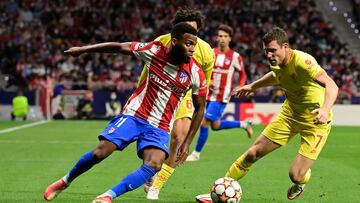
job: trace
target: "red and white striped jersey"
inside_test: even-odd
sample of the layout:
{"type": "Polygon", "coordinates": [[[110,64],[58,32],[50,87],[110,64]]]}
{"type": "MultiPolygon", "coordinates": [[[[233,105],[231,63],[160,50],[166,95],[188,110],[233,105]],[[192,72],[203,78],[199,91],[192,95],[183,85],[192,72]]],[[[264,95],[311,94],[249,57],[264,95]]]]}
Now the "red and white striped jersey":
{"type": "Polygon", "coordinates": [[[216,57],[214,67],[211,78],[211,81],[207,98],[208,101],[216,101],[226,103],[228,103],[230,99],[234,77],[234,73],[238,71],[240,80],[239,83],[240,86],[244,85],[246,81],[246,75],[242,58],[240,54],[236,52],[229,48],[224,54],[220,52],[219,48],[214,48],[214,52],[216,57]]]}
{"type": "Polygon", "coordinates": [[[132,42],[130,48],[134,55],[143,60],[148,68],[148,74],[146,80],[140,83],[138,87],[128,100],[123,110],[122,114],[131,115],[146,120],[150,124],[166,131],[170,131],[174,121],[175,116],[174,116],[181,101],[187,91],[191,89],[193,95],[204,97],[207,93],[207,89],[206,80],[201,68],[192,58],[188,64],[174,65],[169,63],[167,54],[170,48],[165,46],[160,42],[153,41],[155,42],[146,43],[132,42]]]}

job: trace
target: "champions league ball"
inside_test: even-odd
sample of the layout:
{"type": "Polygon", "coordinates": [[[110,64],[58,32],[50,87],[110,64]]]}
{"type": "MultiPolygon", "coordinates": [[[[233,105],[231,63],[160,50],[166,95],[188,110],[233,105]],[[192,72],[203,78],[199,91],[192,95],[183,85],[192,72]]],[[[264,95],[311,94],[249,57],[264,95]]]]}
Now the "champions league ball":
{"type": "Polygon", "coordinates": [[[211,198],[213,202],[218,203],[239,203],[242,196],[242,191],[241,187],[237,181],[231,178],[227,177],[223,177],[216,180],[213,185],[211,189],[211,198]]]}

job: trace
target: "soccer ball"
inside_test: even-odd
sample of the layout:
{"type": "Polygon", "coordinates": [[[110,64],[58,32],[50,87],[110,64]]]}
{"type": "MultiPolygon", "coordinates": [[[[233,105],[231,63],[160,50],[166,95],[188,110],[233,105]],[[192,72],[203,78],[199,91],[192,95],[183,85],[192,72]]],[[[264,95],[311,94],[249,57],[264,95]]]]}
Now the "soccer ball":
{"type": "Polygon", "coordinates": [[[211,198],[213,202],[218,203],[239,203],[242,195],[242,191],[241,187],[237,181],[231,178],[227,177],[223,177],[216,180],[213,185],[211,189],[211,198]]]}

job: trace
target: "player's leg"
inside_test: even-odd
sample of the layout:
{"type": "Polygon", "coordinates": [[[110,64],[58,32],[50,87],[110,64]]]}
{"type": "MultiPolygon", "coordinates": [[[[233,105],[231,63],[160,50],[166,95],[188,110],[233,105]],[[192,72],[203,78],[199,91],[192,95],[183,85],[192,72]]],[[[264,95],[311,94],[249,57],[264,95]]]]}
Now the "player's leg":
{"type": "Polygon", "coordinates": [[[200,129],[199,135],[198,137],[196,146],[193,152],[187,157],[186,161],[196,161],[200,160],[200,154],[207,141],[208,137],[209,130],[209,126],[210,126],[212,121],[209,120],[205,117],[204,117],[201,124],[200,129]]]}
{"type": "Polygon", "coordinates": [[[259,137],[251,147],[234,162],[226,174],[226,176],[233,178],[237,180],[241,178],[246,175],[253,163],[254,163],[261,158],[267,154],[281,146],[286,145],[291,138],[298,132],[294,128],[295,125],[293,124],[291,119],[281,113],[280,113],[276,119],[267,126],[259,137]]]}
{"type": "Polygon", "coordinates": [[[299,197],[303,193],[305,186],[309,180],[311,176],[311,168],[310,168],[319,155],[326,142],[329,132],[330,134],[331,126],[330,124],[318,125],[313,125],[312,120],[306,123],[299,122],[298,127],[299,125],[302,129],[300,133],[301,135],[301,146],[298,154],[293,162],[289,171],[289,176],[293,184],[289,189],[287,195],[288,199],[295,199],[299,197]]]}
{"type": "Polygon", "coordinates": [[[97,196],[93,202],[112,202],[108,201],[125,193],[133,190],[139,187],[145,183],[149,179],[154,176],[156,172],[160,170],[162,165],[164,161],[168,156],[168,148],[169,136],[167,132],[156,128],[147,123],[138,128],[139,132],[137,143],[138,157],[143,159],[143,164],[139,168],[128,175],[118,184],[113,187],[101,195],[97,196]]]}
{"type": "Polygon", "coordinates": [[[186,137],[190,127],[191,123],[191,119],[187,117],[183,118],[181,118],[176,120],[174,123],[173,129],[171,133],[170,147],[169,151],[169,155],[168,159],[166,159],[164,163],[169,166],[173,168],[177,166],[176,160],[177,156],[177,152],[186,137]]]}
{"type": "Polygon", "coordinates": [[[107,157],[116,149],[116,145],[106,140],[101,140],[95,149],[83,155],[65,176],[47,187],[44,192],[44,199],[48,201],[49,201],[55,198],[58,194],[69,186],[72,181],[83,173],[89,170],[91,167],[100,162],[107,157]]]}
{"type": "Polygon", "coordinates": [[[215,131],[219,130],[237,128],[241,128],[245,130],[246,131],[249,138],[253,135],[252,122],[250,119],[243,121],[239,121],[237,120],[233,121],[221,120],[221,117],[226,107],[227,103],[217,102],[211,102],[212,115],[205,115],[210,118],[212,118],[209,120],[212,120],[211,125],[212,130],[216,130],[215,131]],[[216,115],[216,117],[213,116],[216,115]]]}
{"type": "Polygon", "coordinates": [[[161,170],[154,177],[153,182],[150,187],[147,195],[147,199],[158,199],[158,195],[160,191],[166,182],[167,182],[174,172],[177,165],[176,161],[177,153],[178,150],[180,146],[183,142],[186,136],[190,126],[191,122],[192,121],[188,118],[180,118],[182,119],[177,119],[174,124],[173,130],[171,134],[171,138],[170,145],[169,155],[168,159],[166,159],[162,166],[161,170]]]}
{"type": "Polygon", "coordinates": [[[245,176],[250,169],[253,164],[258,160],[272,151],[282,146],[272,141],[264,135],[260,135],[253,145],[243,154],[233,163],[227,172],[225,176],[230,177],[236,180],[237,180],[245,176]]]}
{"type": "Polygon", "coordinates": [[[213,122],[212,125],[212,129],[215,130],[219,130],[237,128],[241,128],[245,130],[247,134],[248,138],[251,138],[253,134],[252,124],[252,120],[248,119],[247,120],[241,121],[236,120],[234,121],[221,120],[213,122]]]}
{"type": "Polygon", "coordinates": [[[171,135],[169,158],[163,163],[162,168],[154,177],[151,183],[146,183],[144,186],[145,191],[151,190],[152,191],[146,195],[148,199],[158,199],[158,194],[162,187],[166,183],[173,173],[177,164],[176,165],[176,160],[177,152],[180,146],[183,142],[189,130],[191,124],[191,120],[194,110],[192,102],[191,93],[189,91],[180,104],[179,108],[177,112],[171,135]]]}
{"type": "Polygon", "coordinates": [[[93,166],[98,163],[99,163],[110,155],[111,155],[114,150],[116,149],[116,145],[113,143],[107,140],[101,140],[97,146],[94,150],[89,152],[82,156],[72,169],[69,172],[65,177],[66,183],[70,183],[77,177],[88,170],[93,166]]]}
{"type": "MultiPolygon", "coordinates": [[[[232,164],[229,169],[225,175],[226,177],[230,177],[236,180],[239,180],[247,174],[251,167],[255,162],[269,153],[288,143],[288,142],[297,132],[291,119],[290,119],[281,112],[276,119],[272,122],[264,129],[262,133],[257,139],[253,145],[232,164]]],[[[205,200],[205,201],[210,198],[210,194],[197,195],[196,198],[198,201],[205,200]]]]}
{"type": "Polygon", "coordinates": [[[93,201],[93,203],[101,202],[111,202],[112,199],[117,197],[125,193],[133,190],[139,187],[145,183],[148,179],[154,176],[156,172],[160,170],[163,162],[164,162],[166,156],[165,152],[160,149],[156,148],[148,148],[143,150],[143,163],[139,168],[128,175],[118,184],[113,187],[104,193],[96,197],[93,201]]]}
{"type": "Polygon", "coordinates": [[[206,107],[206,111],[204,115],[204,120],[203,118],[202,124],[200,128],[200,132],[198,137],[196,146],[193,152],[187,157],[187,161],[198,161],[200,158],[200,154],[208,139],[209,127],[214,125],[214,121],[215,122],[219,123],[220,118],[226,106],[226,104],[220,102],[208,101],[207,102],[206,107]]]}
{"type": "Polygon", "coordinates": [[[204,120],[201,127],[200,126],[200,131],[195,150],[188,156],[187,161],[198,161],[200,158],[200,154],[202,150],[205,145],[208,138],[208,128],[210,124],[212,130],[219,130],[235,128],[242,128],[246,131],[249,138],[253,135],[252,123],[251,120],[241,121],[232,121],[220,120],[225,108],[227,103],[218,102],[212,101],[208,101],[205,115],[204,116],[204,120]]]}
{"type": "Polygon", "coordinates": [[[49,201],[53,199],[62,191],[67,188],[72,181],[76,178],[83,173],[87,171],[93,166],[101,161],[107,157],[118,147],[123,147],[122,145],[126,146],[128,143],[124,142],[120,139],[116,139],[118,135],[122,132],[127,132],[126,136],[127,135],[131,136],[132,132],[123,128],[127,126],[131,128],[128,129],[133,129],[134,125],[131,121],[121,115],[119,115],[112,120],[99,136],[100,141],[95,149],[83,155],[65,176],[52,184],[45,189],[44,194],[44,199],[49,201]]]}
{"type": "MultiPolygon", "coordinates": [[[[272,151],[282,146],[278,144],[273,142],[263,135],[260,135],[253,145],[233,163],[230,167],[225,175],[225,177],[230,177],[236,180],[238,180],[247,174],[253,164],[254,163],[261,158],[272,151]]],[[[206,194],[196,195],[196,200],[199,202],[212,202],[211,197],[209,193],[206,194]]]]}
{"type": "Polygon", "coordinates": [[[306,184],[309,180],[311,176],[311,168],[310,168],[314,162],[314,160],[307,158],[300,154],[298,154],[293,162],[289,171],[289,176],[293,184],[288,190],[288,191],[287,195],[288,199],[294,199],[299,197],[303,192],[306,184]]]}
{"type": "Polygon", "coordinates": [[[100,162],[111,154],[115,150],[118,148],[122,149],[126,147],[129,143],[124,140],[130,140],[133,135],[136,134],[136,127],[137,123],[133,119],[122,115],[119,115],[110,121],[109,125],[104,129],[102,133],[100,133],[99,138],[100,142],[94,150],[89,152],[82,157],[80,159],[65,177],[65,181],[69,183],[73,181],[76,177],[88,170],[94,165],[100,162]],[[122,133],[126,131],[126,134],[122,133]],[[121,137],[121,139],[117,138],[121,137]]]}

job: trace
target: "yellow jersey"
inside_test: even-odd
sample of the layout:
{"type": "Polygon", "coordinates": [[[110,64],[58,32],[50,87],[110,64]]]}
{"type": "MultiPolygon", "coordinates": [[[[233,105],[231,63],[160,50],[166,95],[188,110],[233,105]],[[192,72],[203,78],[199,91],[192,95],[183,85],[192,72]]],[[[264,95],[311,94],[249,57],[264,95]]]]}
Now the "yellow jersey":
{"type": "MultiPolygon", "coordinates": [[[[319,108],[323,105],[325,97],[325,88],[314,80],[321,74],[325,72],[325,70],[319,66],[317,62],[314,57],[304,52],[297,50],[292,50],[289,62],[285,66],[281,68],[278,66],[269,66],[275,76],[279,82],[280,86],[285,90],[286,97],[286,101],[284,102],[283,109],[284,113],[288,113],[292,116],[295,116],[307,119],[311,119],[315,116],[309,113],[317,108],[319,108]]],[[[332,110],[329,116],[329,120],[333,119],[332,118],[332,110]]]]}
{"type": "MultiPolygon", "coordinates": [[[[209,44],[200,38],[197,39],[197,44],[195,45],[195,49],[193,54],[193,58],[199,63],[205,75],[207,82],[208,86],[210,84],[211,76],[214,64],[215,58],[213,50],[209,44]]],[[[162,43],[162,44],[166,46],[170,46],[171,42],[171,34],[166,34],[158,37],[153,41],[158,41],[162,43]]],[[[146,78],[147,72],[147,68],[144,68],[139,78],[138,84],[139,84],[146,78]]]]}

